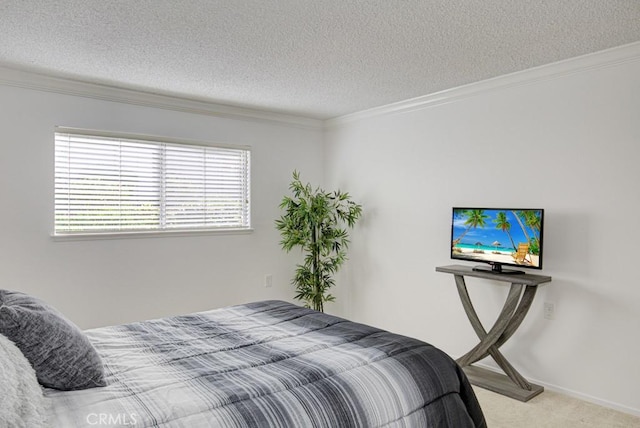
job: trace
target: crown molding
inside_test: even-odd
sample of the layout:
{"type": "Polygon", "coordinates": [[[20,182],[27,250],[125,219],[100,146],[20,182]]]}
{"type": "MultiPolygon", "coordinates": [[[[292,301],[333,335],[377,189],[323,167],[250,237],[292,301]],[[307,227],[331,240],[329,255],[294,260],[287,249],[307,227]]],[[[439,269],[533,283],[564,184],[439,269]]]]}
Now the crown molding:
{"type": "Polygon", "coordinates": [[[640,42],[633,43],[505,75],[382,106],[373,108],[326,120],[315,119],[263,110],[232,106],[206,101],[142,91],[54,76],[21,69],[0,66],[0,85],[11,86],[142,106],[241,120],[274,123],[287,126],[321,130],[373,117],[414,111],[456,101],[489,92],[547,81],[571,75],[640,60],[640,42]]]}
{"type": "Polygon", "coordinates": [[[593,53],[508,74],[485,80],[402,101],[330,119],[324,122],[326,129],[365,119],[385,115],[409,112],[456,101],[481,94],[560,78],[578,73],[582,73],[635,61],[640,61],[640,41],[593,53]]]}
{"type": "Polygon", "coordinates": [[[243,120],[274,123],[281,125],[314,129],[322,129],[324,124],[322,120],[262,110],[218,104],[206,101],[123,88],[109,85],[93,83],[34,72],[22,69],[0,66],[0,85],[10,86],[95,99],[197,114],[243,120]]]}

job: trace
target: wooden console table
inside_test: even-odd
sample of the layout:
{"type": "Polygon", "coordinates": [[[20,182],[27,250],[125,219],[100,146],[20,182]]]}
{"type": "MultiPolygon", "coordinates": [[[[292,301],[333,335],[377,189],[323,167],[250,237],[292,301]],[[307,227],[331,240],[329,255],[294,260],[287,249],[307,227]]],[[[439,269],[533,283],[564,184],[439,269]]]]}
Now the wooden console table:
{"type": "Polygon", "coordinates": [[[476,346],[456,361],[464,370],[472,384],[525,402],[539,394],[545,389],[541,386],[529,383],[506,359],[499,349],[515,332],[525,317],[534,298],[538,285],[552,281],[551,277],[531,274],[513,274],[495,273],[487,271],[475,271],[471,267],[459,265],[436,267],[437,272],[449,273],[454,275],[459,295],[466,313],[480,341],[476,346]],[[480,321],[470,299],[465,282],[464,276],[483,278],[497,281],[510,282],[511,286],[504,305],[492,328],[487,332],[480,321]],[[490,355],[506,374],[506,376],[495,372],[472,365],[472,364],[490,355]]]}

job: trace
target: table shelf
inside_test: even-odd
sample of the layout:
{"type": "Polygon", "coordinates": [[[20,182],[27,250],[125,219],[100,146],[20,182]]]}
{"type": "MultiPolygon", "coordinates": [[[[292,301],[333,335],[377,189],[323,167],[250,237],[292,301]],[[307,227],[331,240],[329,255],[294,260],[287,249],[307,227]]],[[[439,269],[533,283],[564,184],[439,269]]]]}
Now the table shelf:
{"type": "Polygon", "coordinates": [[[534,299],[538,285],[550,282],[552,277],[547,276],[528,274],[509,274],[474,270],[470,266],[455,265],[436,267],[437,272],[453,274],[462,304],[469,320],[480,341],[477,345],[464,355],[456,360],[466,373],[471,383],[477,386],[526,402],[543,391],[543,387],[529,382],[514,368],[498,349],[513,335],[524,319],[534,299]],[[511,283],[510,289],[502,309],[493,326],[488,332],[481,323],[469,296],[464,276],[487,279],[511,283]],[[472,364],[490,355],[505,373],[504,375],[474,366],[472,364]]]}

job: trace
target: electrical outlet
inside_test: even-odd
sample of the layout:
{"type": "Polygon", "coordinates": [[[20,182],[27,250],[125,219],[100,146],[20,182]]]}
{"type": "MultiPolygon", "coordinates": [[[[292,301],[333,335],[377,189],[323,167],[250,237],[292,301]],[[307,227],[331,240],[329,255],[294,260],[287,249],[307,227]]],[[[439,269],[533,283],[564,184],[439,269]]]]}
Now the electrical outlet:
{"type": "Polygon", "coordinates": [[[555,304],[552,302],[544,302],[544,318],[548,320],[552,320],[555,319],[555,304]]]}
{"type": "Polygon", "coordinates": [[[272,287],[273,283],[273,276],[272,274],[268,274],[264,276],[264,286],[268,288],[272,287]]]}

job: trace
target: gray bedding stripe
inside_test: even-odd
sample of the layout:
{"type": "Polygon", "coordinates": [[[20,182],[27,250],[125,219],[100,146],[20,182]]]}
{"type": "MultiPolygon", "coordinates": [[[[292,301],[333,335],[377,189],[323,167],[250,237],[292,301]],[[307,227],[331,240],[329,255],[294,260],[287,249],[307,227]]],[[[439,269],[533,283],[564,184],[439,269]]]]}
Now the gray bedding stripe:
{"type": "Polygon", "coordinates": [[[264,301],[188,315],[90,330],[86,333],[104,361],[107,387],[65,393],[48,389],[45,394],[52,399],[52,415],[57,426],[88,426],[87,418],[105,414],[113,423],[100,426],[122,426],[151,427],[484,427],[485,423],[481,410],[464,374],[451,358],[436,348],[423,342],[279,301],[264,301]]]}

